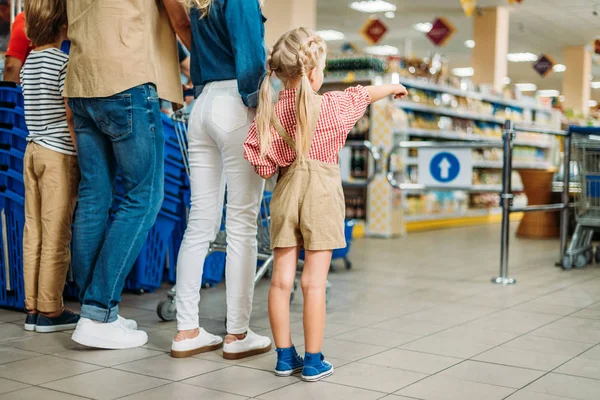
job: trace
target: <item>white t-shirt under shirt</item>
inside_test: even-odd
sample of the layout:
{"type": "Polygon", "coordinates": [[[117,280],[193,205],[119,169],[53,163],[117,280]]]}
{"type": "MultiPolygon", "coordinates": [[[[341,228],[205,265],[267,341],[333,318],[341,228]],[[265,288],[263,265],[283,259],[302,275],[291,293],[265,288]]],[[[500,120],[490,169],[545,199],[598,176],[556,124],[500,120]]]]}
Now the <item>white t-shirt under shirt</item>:
{"type": "Polygon", "coordinates": [[[21,81],[24,97],[25,118],[29,134],[27,139],[51,150],[70,155],[76,155],[76,151],[73,145],[68,127],[63,96],[63,92],[67,66],[69,57],[58,48],[50,48],[39,51],[33,50],[28,57],[21,71],[21,81]]]}

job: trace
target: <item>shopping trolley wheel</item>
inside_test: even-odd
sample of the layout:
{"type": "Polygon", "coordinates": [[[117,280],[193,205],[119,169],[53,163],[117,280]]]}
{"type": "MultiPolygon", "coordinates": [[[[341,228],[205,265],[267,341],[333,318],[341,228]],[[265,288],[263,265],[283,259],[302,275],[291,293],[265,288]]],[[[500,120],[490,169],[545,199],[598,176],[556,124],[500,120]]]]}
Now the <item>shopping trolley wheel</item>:
{"type": "Polygon", "coordinates": [[[352,269],[352,264],[350,260],[346,258],[344,258],[344,261],[346,270],[348,270],[352,269]]]}
{"type": "Polygon", "coordinates": [[[587,264],[587,256],[584,254],[578,254],[575,258],[574,262],[574,266],[579,269],[580,269],[584,268],[587,264]]]}
{"type": "Polygon", "coordinates": [[[585,256],[586,254],[586,258],[587,264],[589,264],[593,261],[594,257],[594,254],[592,249],[591,249],[587,251],[586,250],[585,256]]]}
{"type": "Polygon", "coordinates": [[[563,258],[562,263],[562,267],[567,270],[572,268],[573,264],[573,261],[572,256],[568,255],[565,255],[563,258]]]}
{"type": "Polygon", "coordinates": [[[175,320],[177,311],[175,302],[170,300],[162,300],[157,307],[157,313],[160,319],[167,322],[175,320]]]}
{"type": "Polygon", "coordinates": [[[595,261],[598,263],[600,263],[600,245],[597,245],[595,251],[595,261]]]}

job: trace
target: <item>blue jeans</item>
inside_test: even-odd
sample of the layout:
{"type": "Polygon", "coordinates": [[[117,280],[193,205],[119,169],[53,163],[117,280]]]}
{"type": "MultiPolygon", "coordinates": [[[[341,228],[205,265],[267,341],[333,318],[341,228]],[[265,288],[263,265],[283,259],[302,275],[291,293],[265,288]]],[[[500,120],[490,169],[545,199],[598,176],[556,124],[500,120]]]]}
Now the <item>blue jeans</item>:
{"type": "Polygon", "coordinates": [[[159,212],[163,197],[164,177],[164,139],[158,95],[154,85],[145,84],[107,98],[73,98],[68,101],[73,112],[81,176],[78,209],[76,215],[73,242],[73,263],[75,280],[80,290],[81,316],[100,322],[114,322],[118,316],[118,307],[125,281],[159,212]],[[113,191],[118,169],[125,191],[125,197],[109,227],[109,213],[114,197],[113,191]]]}

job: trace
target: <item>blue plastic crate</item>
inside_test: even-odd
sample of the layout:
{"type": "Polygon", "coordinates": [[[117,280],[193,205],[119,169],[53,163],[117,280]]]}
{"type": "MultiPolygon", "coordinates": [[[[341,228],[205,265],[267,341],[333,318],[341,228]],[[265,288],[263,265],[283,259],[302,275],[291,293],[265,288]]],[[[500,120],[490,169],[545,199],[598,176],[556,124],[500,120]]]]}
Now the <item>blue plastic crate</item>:
{"type": "Polygon", "coordinates": [[[0,82],[0,101],[7,102],[14,102],[17,106],[22,107],[24,106],[24,100],[22,92],[21,87],[15,83],[11,82],[8,82],[0,82]]]}
{"type": "Polygon", "coordinates": [[[0,101],[0,122],[11,124],[19,129],[23,130],[27,130],[27,126],[25,120],[25,115],[23,107],[18,107],[15,102],[10,102],[0,101]]]}
{"type": "Polygon", "coordinates": [[[3,232],[4,227],[0,225],[0,231],[2,231],[2,246],[0,246],[0,306],[9,307],[17,309],[24,309],[24,302],[25,298],[23,274],[23,250],[22,246],[23,236],[23,229],[25,221],[23,197],[1,187],[0,196],[0,204],[4,212],[6,224],[6,232],[3,232]],[[5,246],[3,242],[6,235],[6,255],[4,252],[5,246]],[[8,281],[5,275],[8,269],[8,281]]]}
{"type": "Polygon", "coordinates": [[[204,265],[202,281],[202,286],[213,286],[223,281],[225,274],[226,258],[226,254],[221,252],[213,252],[206,257],[204,265]]]}
{"type": "Polygon", "coordinates": [[[13,149],[15,149],[24,153],[26,149],[27,145],[27,131],[14,126],[13,124],[0,121],[0,143],[4,145],[9,145],[13,149]]]}
{"type": "MultiPolygon", "coordinates": [[[[345,259],[348,255],[350,248],[353,236],[353,230],[355,224],[353,220],[346,220],[345,223],[344,231],[346,242],[346,247],[342,249],[337,249],[333,250],[332,255],[332,260],[341,259],[345,259]]],[[[304,250],[301,250],[299,257],[301,260],[305,260],[305,255],[304,250]]]]}
{"type": "Polygon", "coordinates": [[[591,175],[587,175],[585,176],[586,186],[586,195],[590,198],[600,198],[600,176],[591,175]]]}
{"type": "Polygon", "coordinates": [[[130,290],[139,290],[152,291],[160,287],[162,280],[166,262],[167,251],[170,238],[177,220],[160,214],[157,219],[156,223],[149,233],[148,237],[126,281],[126,288],[130,290]]]}

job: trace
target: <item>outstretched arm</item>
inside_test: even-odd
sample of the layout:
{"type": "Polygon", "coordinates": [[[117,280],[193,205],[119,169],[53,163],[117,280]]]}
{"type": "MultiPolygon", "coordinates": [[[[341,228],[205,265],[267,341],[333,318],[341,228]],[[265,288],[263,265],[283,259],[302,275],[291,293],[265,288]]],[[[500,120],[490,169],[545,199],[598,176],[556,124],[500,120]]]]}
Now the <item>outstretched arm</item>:
{"type": "Polygon", "coordinates": [[[179,37],[187,49],[191,49],[192,41],[191,24],[189,14],[184,5],[178,0],[162,0],[170,20],[172,26],[175,32],[179,37]]]}
{"type": "Polygon", "coordinates": [[[393,95],[396,99],[405,97],[408,93],[406,89],[403,85],[399,84],[387,84],[389,85],[371,86],[367,86],[366,88],[371,98],[371,103],[376,102],[388,96],[393,95]]]}

